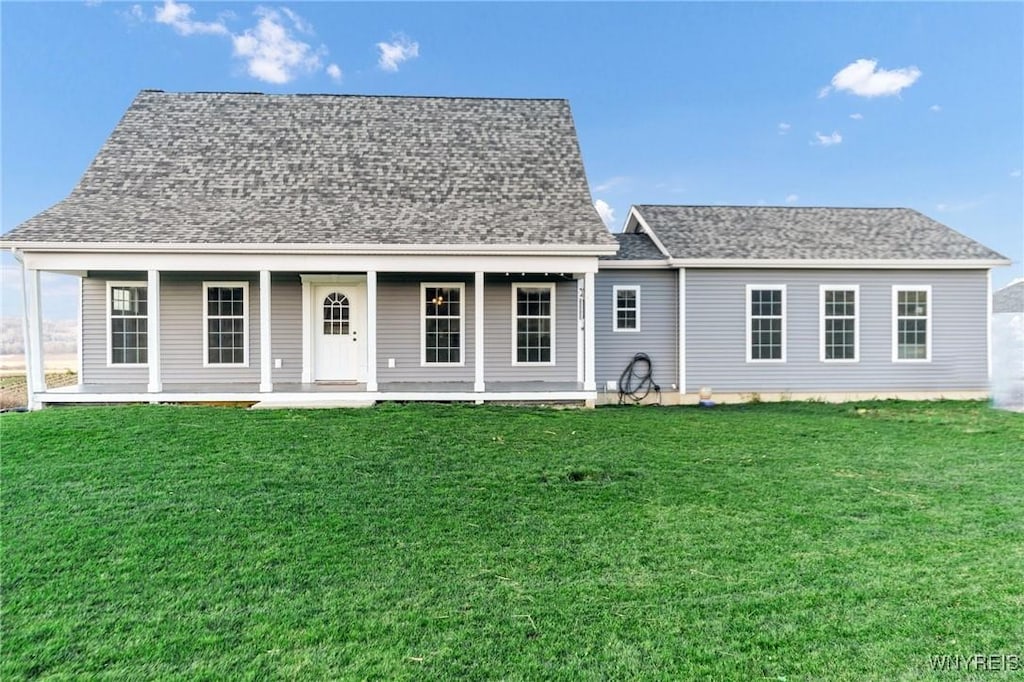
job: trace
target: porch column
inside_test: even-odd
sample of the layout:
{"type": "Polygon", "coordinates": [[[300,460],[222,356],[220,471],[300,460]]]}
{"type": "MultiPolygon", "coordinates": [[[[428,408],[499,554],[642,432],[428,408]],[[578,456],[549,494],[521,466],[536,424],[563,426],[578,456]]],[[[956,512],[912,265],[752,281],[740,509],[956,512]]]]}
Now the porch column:
{"type": "Polygon", "coordinates": [[[271,338],[272,326],[271,319],[271,274],[269,270],[261,270],[259,274],[260,278],[259,288],[260,308],[260,377],[259,392],[264,393],[272,392],[273,388],[272,377],[272,343],[271,338]]]}
{"type": "Polygon", "coordinates": [[[577,383],[582,385],[584,381],[585,363],[586,352],[585,345],[585,316],[584,293],[584,283],[582,278],[577,273],[576,277],[577,299],[577,307],[576,311],[577,319],[577,383]]]}
{"type": "Polygon", "coordinates": [[[595,371],[595,272],[586,272],[584,276],[585,332],[585,348],[584,391],[596,391],[595,371]]]}
{"type": "Polygon", "coordinates": [[[485,329],[484,296],[484,274],[481,270],[475,273],[474,288],[474,368],[475,372],[474,379],[474,392],[485,392],[484,371],[484,335],[485,329]]]}
{"type": "Polygon", "coordinates": [[[366,331],[367,349],[366,391],[371,392],[378,391],[377,368],[377,271],[367,271],[367,327],[366,331]]]}
{"type": "Polygon", "coordinates": [[[26,268],[23,263],[23,316],[24,346],[28,400],[28,408],[33,409],[40,407],[33,395],[46,390],[42,345],[40,291],[40,276],[38,270],[26,268]]]}
{"type": "Polygon", "coordinates": [[[149,375],[147,391],[151,393],[158,393],[162,391],[161,353],[161,324],[160,303],[161,299],[160,280],[160,272],[156,270],[149,270],[147,285],[147,337],[148,341],[147,358],[149,375]]]}
{"type": "Polygon", "coordinates": [[[686,273],[685,268],[680,268],[678,272],[678,390],[680,394],[686,394],[686,273]]]}

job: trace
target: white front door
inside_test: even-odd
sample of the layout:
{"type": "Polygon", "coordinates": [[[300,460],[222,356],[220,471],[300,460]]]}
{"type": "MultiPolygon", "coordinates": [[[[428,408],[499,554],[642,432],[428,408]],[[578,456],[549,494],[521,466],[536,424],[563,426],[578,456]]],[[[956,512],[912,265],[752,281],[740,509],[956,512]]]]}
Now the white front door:
{"type": "Polygon", "coordinates": [[[314,381],[364,381],[366,368],[364,296],[366,291],[362,286],[344,284],[317,285],[313,289],[312,310],[314,367],[314,381]]]}

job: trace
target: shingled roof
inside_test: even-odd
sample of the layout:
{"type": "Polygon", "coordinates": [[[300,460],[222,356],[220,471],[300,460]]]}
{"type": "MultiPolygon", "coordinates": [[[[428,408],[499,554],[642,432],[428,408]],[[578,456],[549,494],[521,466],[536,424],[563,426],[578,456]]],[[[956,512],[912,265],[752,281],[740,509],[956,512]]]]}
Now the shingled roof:
{"type": "Polygon", "coordinates": [[[619,244],[619,251],[614,255],[602,256],[600,260],[635,260],[639,261],[664,260],[665,257],[648,235],[641,233],[615,233],[614,237],[619,244]]]}
{"type": "Polygon", "coordinates": [[[997,314],[1002,313],[1019,313],[1024,312],[1024,278],[1011,283],[993,293],[993,313],[997,314]]]}
{"type": "Polygon", "coordinates": [[[674,259],[809,260],[960,260],[1006,261],[1004,256],[916,211],[904,208],[839,208],[815,207],[711,206],[640,205],[634,207],[674,259]]]}
{"type": "Polygon", "coordinates": [[[5,234],[5,242],[86,242],[91,243],[400,245],[405,244],[595,246],[606,251],[616,244],[593,209],[568,101],[544,99],[492,99],[224,93],[170,93],[145,90],[137,96],[69,197],[5,234]]]}

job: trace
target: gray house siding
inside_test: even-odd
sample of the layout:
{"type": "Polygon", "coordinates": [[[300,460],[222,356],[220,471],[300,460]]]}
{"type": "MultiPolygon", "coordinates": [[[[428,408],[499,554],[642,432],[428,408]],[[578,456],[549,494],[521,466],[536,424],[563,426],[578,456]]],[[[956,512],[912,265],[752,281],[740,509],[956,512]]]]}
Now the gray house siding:
{"type": "MultiPolygon", "coordinates": [[[[163,273],[161,277],[161,367],[164,384],[206,384],[259,383],[260,334],[258,277],[245,273],[163,273]],[[202,289],[204,281],[245,281],[249,283],[248,319],[249,331],[248,367],[203,367],[203,308],[202,289]]],[[[472,275],[463,274],[380,275],[378,281],[378,332],[377,365],[379,382],[472,382],[474,378],[474,287],[472,275]],[[421,283],[465,283],[465,365],[421,367],[421,283]],[[389,359],[395,359],[395,368],[388,368],[389,359]]],[[[488,324],[485,340],[485,381],[575,381],[577,372],[576,281],[559,281],[556,285],[555,308],[556,341],[555,366],[512,365],[511,278],[488,277],[485,289],[485,307],[488,324]]],[[[83,280],[83,382],[99,384],[146,384],[149,369],[135,366],[108,366],[106,281],[146,281],[139,273],[93,273],[83,280]]],[[[302,286],[298,274],[280,273],[272,277],[272,359],[281,361],[281,367],[271,370],[274,383],[300,383],[302,371],[302,286]]],[[[543,277],[522,279],[529,282],[545,281],[543,277]]]]}
{"type": "Polygon", "coordinates": [[[464,274],[378,275],[377,336],[377,360],[378,382],[400,382],[404,381],[435,382],[474,381],[474,337],[475,331],[473,278],[464,274]],[[421,300],[421,283],[462,283],[465,287],[463,294],[463,321],[464,364],[460,366],[421,366],[422,328],[423,306],[421,300]],[[388,368],[390,359],[394,360],[394,368],[388,368]]]}
{"type": "Polygon", "coordinates": [[[137,273],[111,273],[102,277],[83,277],[82,288],[82,381],[97,384],[145,383],[149,380],[147,367],[131,366],[108,366],[108,358],[106,284],[108,280],[119,281],[139,281],[144,284],[146,279],[137,273]]]}
{"type": "Polygon", "coordinates": [[[595,370],[598,390],[605,390],[608,381],[616,381],[636,353],[646,353],[651,359],[654,382],[667,391],[678,382],[678,275],[676,270],[614,270],[601,270],[596,278],[595,321],[595,370]],[[613,290],[614,286],[638,286],[640,290],[640,332],[614,332],[613,290]]]}
{"type": "Polygon", "coordinates": [[[577,309],[577,285],[575,280],[525,276],[513,278],[487,276],[485,280],[485,318],[487,334],[485,340],[485,382],[500,381],[528,381],[573,382],[577,381],[577,309]],[[555,282],[555,365],[513,365],[512,283],[528,283],[555,282]]]}
{"type": "Polygon", "coordinates": [[[960,390],[985,390],[987,385],[986,326],[987,273],[983,270],[916,271],[860,270],[772,270],[688,269],[686,277],[686,392],[695,392],[702,386],[710,386],[715,392],[832,392],[960,390]],[[747,363],[746,358],[746,288],[748,284],[786,284],[787,360],[783,363],[747,363]],[[860,359],[855,363],[825,363],[819,359],[819,288],[821,284],[859,284],[860,359]],[[931,285],[932,357],[929,363],[892,362],[892,285],[931,285]]]}

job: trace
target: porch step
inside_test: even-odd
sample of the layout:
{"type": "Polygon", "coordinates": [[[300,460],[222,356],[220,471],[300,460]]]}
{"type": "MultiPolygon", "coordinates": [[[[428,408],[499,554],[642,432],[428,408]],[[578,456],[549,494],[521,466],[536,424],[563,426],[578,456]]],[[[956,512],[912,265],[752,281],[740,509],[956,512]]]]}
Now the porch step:
{"type": "Polygon", "coordinates": [[[309,399],[297,400],[276,400],[272,398],[255,403],[248,409],[322,409],[345,408],[367,408],[372,407],[376,404],[376,400],[364,399],[339,399],[329,400],[317,399],[311,395],[309,399]]]}

